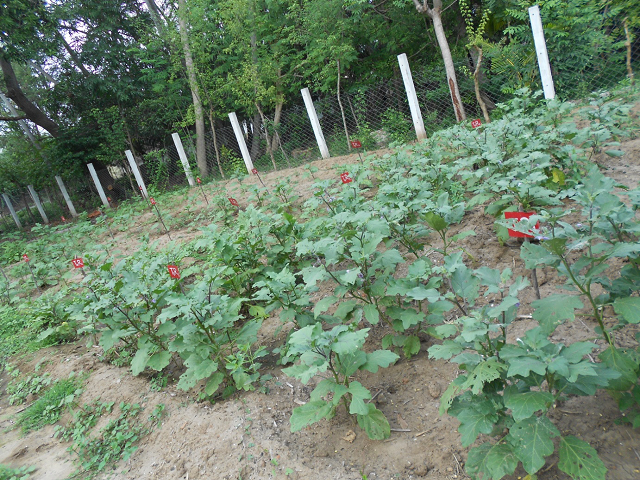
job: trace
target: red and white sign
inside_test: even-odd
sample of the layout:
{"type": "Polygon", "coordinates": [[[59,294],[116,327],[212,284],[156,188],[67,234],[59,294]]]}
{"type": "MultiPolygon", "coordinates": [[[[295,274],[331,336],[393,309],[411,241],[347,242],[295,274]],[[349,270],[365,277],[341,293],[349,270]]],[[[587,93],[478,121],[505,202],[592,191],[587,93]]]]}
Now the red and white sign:
{"type": "Polygon", "coordinates": [[[200,177],[196,177],[196,180],[198,184],[201,184],[201,180],[200,177]]]}
{"type": "Polygon", "coordinates": [[[156,205],[156,202],[153,197],[150,197],[150,201],[151,205],[156,205]]]}
{"type": "Polygon", "coordinates": [[[351,140],[350,143],[352,148],[353,148],[357,149],[362,147],[362,145],[360,141],[358,140],[351,140]]]}
{"type": "Polygon", "coordinates": [[[29,262],[30,260],[27,254],[23,254],[22,257],[25,262],[29,262]]]}
{"type": "Polygon", "coordinates": [[[471,122],[471,125],[473,128],[477,128],[481,126],[482,124],[481,120],[480,119],[476,119],[471,122]]]}
{"type": "Polygon", "coordinates": [[[252,174],[256,175],[258,174],[258,170],[255,168],[254,168],[251,170],[252,174]]]}
{"type": "MultiPolygon", "coordinates": [[[[504,212],[505,219],[515,219],[519,221],[524,218],[529,218],[537,212],[504,212]]],[[[508,229],[509,237],[530,238],[534,238],[533,235],[529,235],[521,232],[510,229],[508,229]]],[[[538,221],[535,226],[537,230],[540,226],[540,224],[538,221]]],[[[533,233],[530,229],[529,232],[533,233]]]]}
{"type": "Polygon", "coordinates": [[[176,279],[181,279],[180,274],[177,266],[173,265],[168,265],[167,268],[171,278],[176,279]]]}
{"type": "Polygon", "coordinates": [[[351,183],[354,180],[349,176],[349,172],[345,172],[340,175],[341,180],[343,184],[351,183]]]}
{"type": "Polygon", "coordinates": [[[237,200],[232,197],[228,197],[229,201],[233,206],[238,207],[239,205],[237,201],[237,200]]]}
{"type": "Polygon", "coordinates": [[[78,269],[79,268],[83,268],[84,266],[83,259],[81,258],[76,258],[72,260],[72,265],[73,263],[74,268],[78,269]]]}

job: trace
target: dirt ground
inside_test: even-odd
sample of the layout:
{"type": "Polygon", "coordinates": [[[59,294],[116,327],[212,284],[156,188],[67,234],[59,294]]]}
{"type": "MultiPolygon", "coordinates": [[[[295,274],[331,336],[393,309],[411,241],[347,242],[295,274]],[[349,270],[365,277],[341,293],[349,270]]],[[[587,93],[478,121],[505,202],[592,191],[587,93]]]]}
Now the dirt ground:
{"type": "MultiPolygon", "coordinates": [[[[371,441],[352,421],[342,408],[331,421],[322,421],[297,433],[290,433],[289,417],[293,408],[308,400],[315,383],[305,385],[282,374],[272,358],[267,357],[273,379],[269,381],[267,393],[239,393],[214,405],[195,401],[196,392],[184,393],[170,384],[159,392],[153,391],[147,378],[131,376],[126,370],[100,361],[101,348],[84,346],[86,341],[43,350],[20,360],[17,365],[22,372],[31,372],[36,362],[58,379],[74,371],[90,372],[80,404],[94,400],[145,404],[149,413],[156,404],[164,403],[166,414],[161,425],[141,442],[133,456],[102,477],[116,480],[135,479],[255,479],[341,480],[370,479],[463,479],[467,449],[461,448],[456,419],[438,414],[440,395],[458,373],[455,365],[428,359],[426,349],[434,342],[425,336],[421,354],[375,373],[358,374],[358,378],[373,394],[375,403],[389,419],[392,429],[391,437],[384,441],[371,441]]],[[[590,443],[598,452],[608,469],[607,480],[640,479],[640,431],[613,422],[621,415],[615,403],[605,391],[595,396],[573,398],[553,410],[552,418],[563,434],[572,434],[590,443]]],[[[53,437],[53,425],[21,438],[17,429],[11,430],[14,415],[25,406],[8,406],[7,395],[0,395],[0,463],[13,466],[32,465],[38,467],[32,478],[40,480],[62,480],[74,471],[73,456],[65,450],[69,445],[53,437]]],[[[477,260],[477,265],[503,269],[510,266],[516,275],[525,275],[517,244],[499,245],[493,229],[494,220],[477,208],[466,215],[460,230],[474,229],[477,235],[466,239],[465,246],[477,260]]],[[[632,140],[619,147],[627,153],[621,158],[599,158],[608,175],[630,187],[636,187],[640,178],[640,140],[632,140]]],[[[558,329],[552,339],[566,343],[589,339],[603,345],[593,332],[594,324],[588,316],[579,316],[575,321],[558,329]]],[[[287,174],[301,197],[309,197],[312,181],[304,176],[304,166],[284,172],[268,173],[262,176],[267,185],[287,174]]],[[[521,319],[512,326],[512,341],[534,325],[525,317],[532,312],[528,305],[534,300],[533,290],[527,289],[521,296],[521,319]]],[[[356,162],[359,157],[353,156],[315,162],[318,178],[337,178],[340,165],[356,162]]],[[[561,283],[550,270],[537,272],[542,296],[557,292],[561,283]]],[[[282,342],[284,334],[274,335],[277,319],[265,323],[258,342],[273,347],[282,342]]],[[[569,478],[556,468],[557,457],[551,457],[538,476],[541,480],[569,478]]],[[[135,231],[124,234],[121,249],[125,253],[136,249],[135,231]]],[[[376,346],[387,331],[385,326],[375,326],[368,341],[376,346]]],[[[197,229],[186,229],[172,235],[185,241],[197,235],[197,229]]],[[[617,336],[619,345],[634,345],[633,331],[617,336]]],[[[4,390],[8,380],[6,372],[1,374],[0,389],[4,390]]],[[[523,479],[526,474],[519,468],[511,479],[523,479]]],[[[150,217],[141,220],[140,227],[153,221],[150,217]]],[[[234,182],[227,186],[232,192],[234,182]]]]}

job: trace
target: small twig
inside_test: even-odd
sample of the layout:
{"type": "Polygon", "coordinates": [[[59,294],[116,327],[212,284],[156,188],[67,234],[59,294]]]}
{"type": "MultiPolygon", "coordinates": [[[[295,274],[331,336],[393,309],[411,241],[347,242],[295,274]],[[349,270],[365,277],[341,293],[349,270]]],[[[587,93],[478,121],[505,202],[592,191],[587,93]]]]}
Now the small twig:
{"type": "Polygon", "coordinates": [[[462,468],[459,461],[458,461],[457,457],[454,452],[453,456],[456,462],[457,466],[457,472],[455,472],[459,475],[462,468]]]}
{"type": "Polygon", "coordinates": [[[390,431],[395,432],[411,432],[411,430],[409,429],[400,429],[390,428],[390,431]]]}
{"type": "Polygon", "coordinates": [[[383,389],[380,390],[371,397],[367,403],[369,403],[373,401],[379,394],[383,392],[383,389]]]}
{"type": "MultiPolygon", "coordinates": [[[[640,460],[640,455],[637,450],[633,447],[632,448],[637,458],[640,460]]],[[[633,443],[633,440],[628,431],[624,431],[626,432],[631,442],[632,441],[633,443]]]]}

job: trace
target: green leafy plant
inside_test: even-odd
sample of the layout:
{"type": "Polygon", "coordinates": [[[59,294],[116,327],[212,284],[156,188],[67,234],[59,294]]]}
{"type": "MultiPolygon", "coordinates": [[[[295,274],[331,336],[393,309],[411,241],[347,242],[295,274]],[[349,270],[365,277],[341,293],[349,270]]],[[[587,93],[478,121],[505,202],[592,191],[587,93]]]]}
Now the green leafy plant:
{"type": "Polygon", "coordinates": [[[36,469],[35,467],[25,466],[17,468],[12,468],[8,466],[0,464],[0,480],[27,480],[30,476],[36,469]]]}
{"type": "Polygon", "coordinates": [[[332,418],[335,414],[338,406],[341,402],[348,413],[356,416],[358,424],[370,438],[379,440],[390,437],[389,423],[382,412],[373,404],[365,401],[371,399],[371,393],[359,382],[349,378],[359,370],[365,370],[375,373],[381,367],[387,367],[398,359],[397,355],[387,350],[378,350],[369,354],[362,350],[369,329],[356,330],[354,326],[340,325],[325,332],[320,324],[306,326],[289,337],[289,355],[299,356],[300,364],[283,369],[285,374],[299,379],[305,384],[316,375],[328,371],[332,376],[321,381],[312,392],[310,400],[304,405],[294,409],[291,419],[291,431],[295,432],[324,418],[332,418]]]}

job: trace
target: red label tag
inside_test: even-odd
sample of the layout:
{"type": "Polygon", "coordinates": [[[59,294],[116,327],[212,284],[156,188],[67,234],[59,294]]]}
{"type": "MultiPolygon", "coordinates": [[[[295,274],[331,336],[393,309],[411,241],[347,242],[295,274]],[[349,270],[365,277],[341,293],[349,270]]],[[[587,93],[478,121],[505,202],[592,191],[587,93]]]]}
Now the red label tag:
{"type": "Polygon", "coordinates": [[[78,269],[79,268],[83,268],[84,266],[83,259],[81,258],[76,258],[72,260],[72,265],[73,263],[74,268],[78,269]]]}
{"type": "Polygon", "coordinates": [[[351,140],[350,143],[352,148],[361,148],[362,146],[361,142],[358,140],[351,140]]]}
{"type": "Polygon", "coordinates": [[[256,175],[258,174],[258,170],[255,168],[254,167],[251,171],[253,175],[254,174],[256,175]]]}
{"type": "Polygon", "coordinates": [[[229,200],[232,205],[238,207],[239,205],[236,199],[232,198],[233,197],[228,197],[229,200]]]}
{"type": "Polygon", "coordinates": [[[108,202],[111,202],[112,201],[110,197],[107,197],[108,202]]]}
{"type": "Polygon", "coordinates": [[[25,262],[29,262],[30,260],[27,254],[23,254],[22,257],[25,262]]]}
{"type": "Polygon", "coordinates": [[[201,180],[200,177],[197,177],[196,180],[198,184],[201,184],[201,180]]]}
{"type": "Polygon", "coordinates": [[[348,172],[345,172],[340,175],[341,180],[343,184],[351,183],[353,181],[348,172]]]}
{"type": "Polygon", "coordinates": [[[472,121],[471,124],[473,128],[477,128],[481,126],[482,124],[481,120],[480,119],[476,119],[472,121]]]}
{"type": "Polygon", "coordinates": [[[140,191],[142,191],[142,186],[139,186],[140,191]]]}
{"type": "MultiPolygon", "coordinates": [[[[505,219],[515,219],[519,221],[524,218],[528,218],[537,212],[504,212],[505,219]]],[[[509,237],[529,238],[533,238],[533,235],[529,235],[521,232],[510,229],[508,229],[509,237]]],[[[540,226],[539,222],[537,222],[534,228],[538,229],[540,226]]],[[[533,233],[530,229],[529,232],[533,233]]]]}
{"type": "Polygon", "coordinates": [[[176,279],[180,279],[180,274],[177,266],[173,265],[168,265],[167,268],[171,278],[176,279]]]}
{"type": "Polygon", "coordinates": [[[150,201],[151,205],[156,205],[156,202],[153,197],[150,197],[150,201]]]}
{"type": "Polygon", "coordinates": [[[63,216],[61,216],[62,221],[65,222],[66,222],[66,218],[63,216]]]}

